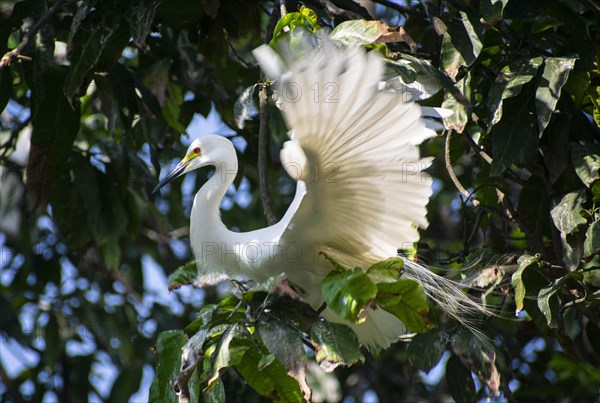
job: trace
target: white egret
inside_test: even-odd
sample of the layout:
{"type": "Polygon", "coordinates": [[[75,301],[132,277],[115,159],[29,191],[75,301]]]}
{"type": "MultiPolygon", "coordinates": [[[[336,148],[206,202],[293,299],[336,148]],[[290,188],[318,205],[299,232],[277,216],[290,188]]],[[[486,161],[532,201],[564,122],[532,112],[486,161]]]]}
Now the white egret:
{"type": "MultiPolygon", "coordinates": [[[[230,231],[220,219],[220,203],[237,172],[237,159],[235,149],[229,140],[217,135],[207,135],[194,140],[183,159],[170,174],[160,181],[157,190],[176,177],[206,165],[214,165],[215,173],[196,194],[191,212],[190,237],[202,282],[209,285],[241,274],[259,282],[282,273],[301,290],[300,295],[315,309],[322,305],[321,281],[333,269],[318,253],[325,252],[347,267],[365,267],[398,254],[396,249],[413,244],[419,238],[418,227],[427,227],[426,208],[431,192],[431,179],[423,170],[430,165],[430,159],[420,159],[418,144],[436,134],[428,125],[418,104],[404,101],[399,94],[378,90],[385,63],[375,52],[366,53],[362,48],[339,48],[327,42],[297,58],[292,58],[283,63],[271,49],[265,46],[253,52],[266,74],[277,83],[277,100],[289,129],[289,139],[281,151],[281,161],[288,174],[297,181],[296,194],[286,213],[278,223],[263,229],[242,233],[230,231]]],[[[420,281],[428,295],[448,313],[464,323],[468,315],[479,308],[454,284],[413,261],[406,260],[403,276],[420,281]]],[[[359,324],[350,324],[362,344],[387,347],[407,330],[400,320],[382,309],[368,308],[363,313],[365,320],[359,324]]],[[[330,321],[345,322],[334,313],[326,309],[322,315],[330,321]]]]}

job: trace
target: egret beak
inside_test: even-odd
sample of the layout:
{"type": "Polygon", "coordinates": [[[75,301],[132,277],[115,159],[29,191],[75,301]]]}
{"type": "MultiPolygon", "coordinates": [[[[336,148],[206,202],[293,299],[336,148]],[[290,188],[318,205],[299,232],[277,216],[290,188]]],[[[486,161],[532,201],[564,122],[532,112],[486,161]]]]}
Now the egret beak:
{"type": "Polygon", "coordinates": [[[189,160],[182,160],[174,169],[173,171],[163,178],[153,190],[152,193],[156,193],[160,189],[177,177],[185,173],[186,168],[189,163],[189,160]]]}

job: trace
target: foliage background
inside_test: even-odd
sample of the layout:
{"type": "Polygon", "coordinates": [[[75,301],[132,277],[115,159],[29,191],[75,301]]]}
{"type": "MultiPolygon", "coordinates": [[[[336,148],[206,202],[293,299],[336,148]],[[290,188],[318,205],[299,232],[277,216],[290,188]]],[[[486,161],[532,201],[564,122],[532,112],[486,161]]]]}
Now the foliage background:
{"type": "MultiPolygon", "coordinates": [[[[150,194],[161,169],[182,155],[190,139],[209,129],[231,137],[237,145],[241,173],[223,205],[226,224],[244,230],[266,225],[258,195],[257,153],[258,120],[249,121],[242,130],[235,124],[234,105],[243,90],[261,79],[249,51],[270,39],[281,5],[263,1],[175,0],[82,1],[2,0],[0,4],[0,55],[17,47],[39,19],[48,18],[19,54],[25,56],[0,70],[0,86],[2,182],[0,192],[0,391],[2,401],[144,401],[156,361],[152,349],[160,332],[186,327],[203,304],[222,300],[224,289],[166,291],[166,277],[191,258],[186,233],[193,192],[206,180],[208,169],[191,175],[159,195],[150,194]]],[[[284,2],[289,13],[305,5],[318,13],[322,24],[333,28],[343,21],[362,18],[404,26],[417,48],[401,43],[370,46],[398,61],[414,55],[423,75],[442,90],[425,103],[453,108],[455,116],[446,123],[452,134],[433,139],[424,148],[424,154],[436,156],[434,196],[429,207],[429,225],[418,248],[420,258],[455,275],[465,261],[488,276],[479,282],[495,292],[490,297],[507,319],[523,308],[520,322],[495,318],[481,325],[494,342],[503,385],[500,399],[590,401],[597,397],[600,380],[599,228],[600,182],[600,70],[600,7],[592,0],[532,0],[374,1],[361,6],[348,0],[284,2]],[[444,163],[446,144],[455,175],[476,202],[459,195],[444,163]]],[[[457,360],[457,349],[434,348],[429,336],[420,339],[424,345],[398,343],[375,359],[368,354],[364,364],[336,370],[332,383],[339,382],[339,397],[379,401],[426,400],[485,398],[487,391],[457,360]],[[426,372],[442,358],[441,365],[427,377],[426,372]],[[466,372],[461,383],[451,376],[466,372]]],[[[269,177],[276,216],[281,216],[293,195],[276,156],[286,131],[275,110],[271,108],[269,177]]],[[[259,398],[233,370],[222,376],[229,400],[259,398]]],[[[399,66],[395,74],[413,74],[399,66]]]]}

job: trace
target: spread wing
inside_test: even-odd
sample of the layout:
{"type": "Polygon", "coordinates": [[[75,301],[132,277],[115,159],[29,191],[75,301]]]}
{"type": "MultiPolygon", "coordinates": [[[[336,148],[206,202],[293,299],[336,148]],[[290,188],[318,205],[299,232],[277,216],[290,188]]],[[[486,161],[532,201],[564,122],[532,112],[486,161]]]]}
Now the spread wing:
{"type": "Polygon", "coordinates": [[[431,180],[423,170],[429,165],[429,160],[420,159],[418,145],[436,133],[427,127],[419,105],[403,100],[402,94],[378,91],[385,62],[373,52],[367,53],[360,48],[339,48],[325,41],[319,48],[308,49],[301,59],[288,58],[287,68],[269,47],[256,49],[255,55],[269,77],[278,81],[277,100],[289,129],[289,140],[281,151],[281,159],[289,175],[305,185],[305,195],[296,196],[295,211],[281,237],[282,242],[295,242],[301,245],[317,245],[319,249],[333,254],[341,264],[362,266],[395,255],[398,249],[418,240],[418,227],[427,227],[426,206],[431,194],[431,180]]]}

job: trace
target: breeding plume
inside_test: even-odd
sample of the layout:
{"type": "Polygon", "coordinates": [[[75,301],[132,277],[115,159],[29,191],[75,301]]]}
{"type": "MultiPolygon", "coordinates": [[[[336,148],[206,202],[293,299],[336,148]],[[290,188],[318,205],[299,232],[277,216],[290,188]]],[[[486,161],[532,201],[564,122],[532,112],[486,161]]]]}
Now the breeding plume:
{"type": "MultiPolygon", "coordinates": [[[[303,299],[315,309],[322,305],[321,281],[333,268],[319,253],[325,252],[346,267],[368,267],[374,263],[397,255],[397,249],[409,246],[419,238],[418,227],[428,226],[426,205],[432,192],[430,177],[424,172],[431,160],[420,158],[418,144],[435,135],[418,104],[406,101],[398,93],[379,91],[385,62],[374,52],[367,53],[361,48],[346,47],[338,48],[327,41],[315,48],[306,48],[302,56],[289,56],[282,60],[268,47],[257,48],[254,53],[263,70],[275,83],[276,99],[289,129],[289,138],[280,153],[282,165],[297,184],[294,200],[279,222],[266,228],[243,233],[230,231],[220,220],[220,203],[237,172],[237,159],[234,147],[228,139],[215,135],[203,136],[193,141],[178,166],[158,184],[157,189],[176,177],[206,165],[214,165],[215,173],[196,194],[191,214],[191,245],[196,258],[201,282],[207,284],[242,275],[259,282],[282,273],[296,286],[303,299]]],[[[463,322],[477,306],[453,284],[413,261],[406,260],[403,276],[420,282],[428,295],[448,313],[463,322]]],[[[386,311],[372,307],[364,310],[361,324],[350,324],[362,344],[387,347],[407,330],[401,321],[386,311]]],[[[327,308],[322,315],[331,322],[345,322],[327,308]]]]}

